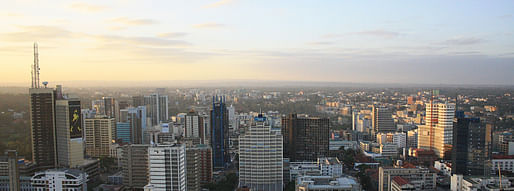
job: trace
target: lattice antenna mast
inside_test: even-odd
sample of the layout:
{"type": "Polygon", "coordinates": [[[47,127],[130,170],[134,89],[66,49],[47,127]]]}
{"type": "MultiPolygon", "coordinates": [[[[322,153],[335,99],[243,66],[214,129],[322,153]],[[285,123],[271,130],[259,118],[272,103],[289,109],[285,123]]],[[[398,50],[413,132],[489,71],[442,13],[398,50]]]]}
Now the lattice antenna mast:
{"type": "Polygon", "coordinates": [[[40,88],[40,81],[39,76],[40,72],[38,54],[38,44],[36,43],[34,43],[34,63],[32,66],[31,76],[32,80],[32,88],[40,88]]]}

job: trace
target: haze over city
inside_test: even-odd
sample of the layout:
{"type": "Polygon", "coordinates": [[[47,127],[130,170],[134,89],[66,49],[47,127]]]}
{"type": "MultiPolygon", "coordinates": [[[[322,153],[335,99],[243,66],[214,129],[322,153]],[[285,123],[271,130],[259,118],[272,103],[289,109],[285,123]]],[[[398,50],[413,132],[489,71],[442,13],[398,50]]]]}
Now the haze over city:
{"type": "Polygon", "coordinates": [[[39,46],[42,80],[69,85],[78,84],[82,86],[131,83],[147,84],[156,83],[173,85],[173,81],[200,81],[219,80],[231,82],[245,81],[295,81],[367,83],[508,85],[514,85],[514,1],[325,1],[245,1],[239,0],[201,1],[155,1],[149,2],[128,0],[106,1],[22,1],[5,1],[0,8],[0,79],[3,86],[29,86],[30,66],[33,62],[33,43],[37,42],[39,46]]]}

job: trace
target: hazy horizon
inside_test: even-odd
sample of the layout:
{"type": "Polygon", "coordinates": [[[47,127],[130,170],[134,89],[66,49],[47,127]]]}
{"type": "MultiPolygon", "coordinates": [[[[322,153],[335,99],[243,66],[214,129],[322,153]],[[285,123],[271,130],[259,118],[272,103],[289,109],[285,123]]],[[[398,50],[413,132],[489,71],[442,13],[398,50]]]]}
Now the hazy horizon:
{"type": "Polygon", "coordinates": [[[128,0],[104,1],[57,1],[43,2],[23,0],[6,2],[0,9],[1,28],[0,37],[0,86],[28,86],[30,82],[30,67],[33,62],[33,42],[39,43],[39,57],[41,69],[41,81],[68,84],[95,84],[102,86],[129,83],[157,86],[166,82],[181,82],[185,81],[204,82],[220,81],[234,83],[245,83],[237,81],[341,83],[387,84],[475,85],[479,86],[500,85],[514,85],[514,1],[426,1],[259,1],[223,0],[176,1],[155,1],[151,3],[128,0]]]}

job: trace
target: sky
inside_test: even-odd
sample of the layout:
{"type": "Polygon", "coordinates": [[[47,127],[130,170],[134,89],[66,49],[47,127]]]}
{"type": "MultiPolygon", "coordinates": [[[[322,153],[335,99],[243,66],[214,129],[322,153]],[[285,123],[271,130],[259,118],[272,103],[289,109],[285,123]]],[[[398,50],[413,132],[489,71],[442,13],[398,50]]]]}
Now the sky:
{"type": "Polygon", "coordinates": [[[321,1],[223,0],[198,0],[190,1],[168,0],[142,1],[138,0],[84,1],[54,0],[50,1],[10,0],[0,0],[0,84],[30,85],[30,68],[33,61],[33,43],[38,42],[42,81],[102,81],[108,82],[139,81],[207,80],[258,80],[375,83],[470,84],[514,85],[514,1],[447,1],[411,1],[352,1],[330,0],[321,1]]]}

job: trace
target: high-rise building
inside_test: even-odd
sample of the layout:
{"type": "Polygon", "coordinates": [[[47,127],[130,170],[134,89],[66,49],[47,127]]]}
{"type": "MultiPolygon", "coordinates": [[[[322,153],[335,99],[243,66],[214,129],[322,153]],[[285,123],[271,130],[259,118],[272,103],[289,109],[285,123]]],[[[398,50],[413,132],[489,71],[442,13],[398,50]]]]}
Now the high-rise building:
{"type": "Polygon", "coordinates": [[[88,175],[80,170],[74,169],[52,169],[47,171],[37,172],[31,179],[31,183],[35,191],[36,190],[65,190],[82,191],[86,191],[87,187],[88,175]]]}
{"type": "Polygon", "coordinates": [[[366,133],[370,133],[369,132],[371,125],[371,116],[362,112],[358,111],[353,111],[352,116],[352,130],[354,131],[366,133]]]}
{"type": "Polygon", "coordinates": [[[52,88],[33,88],[29,89],[30,99],[30,114],[31,126],[32,158],[35,164],[41,169],[48,169],[56,167],[57,163],[56,139],[55,138],[56,133],[55,130],[55,92],[52,88]]]}
{"type": "Polygon", "coordinates": [[[453,138],[452,159],[452,174],[473,175],[478,175],[482,176],[490,174],[490,166],[489,166],[491,154],[490,155],[491,150],[490,146],[491,130],[490,128],[486,128],[485,124],[480,122],[480,118],[474,118],[465,116],[463,111],[456,111],[453,129],[453,138]],[[486,137],[489,136],[489,139],[486,137]]]}
{"type": "Polygon", "coordinates": [[[112,142],[113,141],[112,132],[115,131],[115,119],[104,116],[98,116],[98,114],[95,118],[89,119],[85,119],[85,140],[86,154],[91,157],[95,157],[108,156],[110,155],[109,149],[112,142]]]}
{"type": "Polygon", "coordinates": [[[291,162],[302,161],[315,161],[319,158],[328,156],[329,148],[329,139],[330,135],[329,128],[330,124],[328,118],[311,117],[304,115],[291,114],[282,118],[282,130],[284,146],[284,158],[289,158],[291,162]]]}
{"type": "Polygon", "coordinates": [[[176,191],[186,191],[187,184],[186,175],[186,150],[185,145],[170,145],[165,144],[161,145],[154,145],[148,148],[148,156],[149,164],[148,169],[149,173],[148,176],[149,184],[147,185],[152,185],[155,190],[176,191]]]}
{"type": "Polygon", "coordinates": [[[7,174],[9,178],[9,189],[10,191],[14,191],[21,190],[20,185],[20,177],[18,161],[18,156],[16,151],[14,150],[8,150],[7,152],[6,150],[8,167],[8,172],[7,174]]]}
{"type": "Polygon", "coordinates": [[[389,108],[383,107],[381,107],[373,105],[372,110],[372,126],[371,131],[372,133],[372,137],[376,138],[377,133],[383,133],[392,132],[396,131],[396,126],[395,128],[394,122],[392,118],[392,114],[389,108]]]}
{"type": "Polygon", "coordinates": [[[207,143],[206,134],[206,130],[204,127],[203,117],[199,116],[196,112],[192,111],[190,111],[185,117],[185,121],[184,125],[185,129],[185,137],[188,138],[199,138],[200,142],[200,144],[209,144],[207,143]]]}
{"type": "Polygon", "coordinates": [[[116,142],[127,143],[131,143],[132,138],[131,131],[131,124],[128,122],[117,122],[116,125],[116,142]]]}
{"type": "Polygon", "coordinates": [[[211,137],[211,144],[213,151],[213,169],[222,169],[228,164],[230,160],[229,149],[229,133],[228,112],[224,101],[224,97],[219,97],[215,96],[217,97],[213,97],[213,104],[210,117],[211,137]]]}
{"type": "Polygon", "coordinates": [[[147,179],[148,175],[148,151],[149,145],[135,144],[130,144],[128,145],[124,145],[122,151],[121,167],[122,171],[123,181],[123,185],[131,189],[141,189],[149,183],[147,179]]]}
{"type": "Polygon", "coordinates": [[[212,149],[207,145],[201,144],[193,145],[189,144],[186,148],[186,155],[187,177],[187,191],[195,191],[201,190],[201,186],[212,182],[212,149]]]}
{"type": "Polygon", "coordinates": [[[452,140],[453,132],[453,120],[455,112],[455,104],[449,103],[427,103],[426,106],[426,118],[425,120],[426,124],[419,126],[418,133],[418,148],[426,149],[430,150],[434,150],[437,156],[441,158],[449,158],[451,155],[452,140]]]}
{"type": "Polygon", "coordinates": [[[83,155],[84,151],[83,144],[83,134],[81,114],[81,105],[79,99],[56,99],[55,111],[56,115],[55,119],[56,129],[56,136],[57,158],[57,166],[67,168],[73,168],[83,164],[84,157],[83,155]]]}
{"type": "Polygon", "coordinates": [[[139,106],[135,108],[128,108],[128,120],[130,124],[131,128],[131,138],[130,143],[135,144],[148,144],[150,143],[147,139],[146,141],[144,133],[147,128],[146,106],[139,106]]]}
{"type": "Polygon", "coordinates": [[[167,95],[152,94],[148,96],[137,96],[133,97],[133,103],[135,107],[140,106],[145,106],[146,108],[146,113],[149,120],[147,125],[150,126],[154,126],[164,122],[168,122],[169,115],[168,112],[168,108],[169,100],[167,95]]]}
{"type": "Polygon", "coordinates": [[[280,131],[273,131],[270,124],[261,113],[259,116],[255,117],[252,124],[247,132],[243,135],[239,137],[239,184],[242,188],[245,186],[253,190],[281,191],[283,187],[283,138],[280,131]]]}

